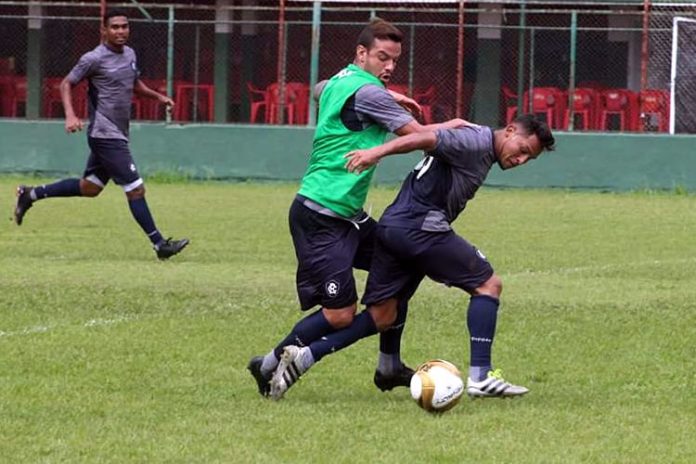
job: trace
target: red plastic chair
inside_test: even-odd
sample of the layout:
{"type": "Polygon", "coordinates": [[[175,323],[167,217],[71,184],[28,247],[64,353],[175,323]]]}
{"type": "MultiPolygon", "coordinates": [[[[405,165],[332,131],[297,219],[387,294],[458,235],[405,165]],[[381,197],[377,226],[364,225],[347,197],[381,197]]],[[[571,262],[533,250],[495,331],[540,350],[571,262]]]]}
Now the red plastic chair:
{"type": "MultiPolygon", "coordinates": [[[[546,121],[550,128],[559,128],[561,124],[561,118],[565,110],[565,104],[562,90],[552,87],[537,87],[532,89],[531,113],[536,115],[541,114],[545,115],[546,121]]],[[[529,90],[524,93],[525,108],[529,107],[529,90]]]]}
{"type": "MultiPolygon", "coordinates": [[[[288,124],[301,124],[305,122],[308,113],[309,93],[309,86],[303,83],[291,82],[285,83],[283,105],[287,118],[284,123],[288,124]]],[[[282,123],[284,122],[279,122],[279,113],[281,105],[280,95],[281,89],[279,83],[273,83],[265,90],[268,94],[268,108],[266,122],[270,124],[282,123]]]]}
{"type": "MultiPolygon", "coordinates": [[[[598,94],[594,89],[588,88],[576,88],[573,95],[573,112],[575,118],[580,118],[580,123],[574,123],[574,129],[584,129],[582,130],[594,129],[598,126],[596,120],[598,104],[598,94]]],[[[563,128],[567,129],[569,126],[569,109],[566,109],[563,124],[563,128]]]]}
{"type": "Polygon", "coordinates": [[[649,89],[645,89],[639,93],[640,111],[642,119],[639,125],[639,130],[643,131],[651,127],[657,127],[658,131],[667,133],[669,125],[669,107],[670,103],[669,96],[669,92],[665,90],[649,89]],[[654,119],[657,123],[653,124],[654,119]]]}
{"type": "Polygon", "coordinates": [[[517,114],[517,105],[518,95],[513,92],[510,88],[505,85],[501,87],[501,90],[506,111],[505,120],[507,126],[513,121],[517,114]]]}
{"type": "MultiPolygon", "coordinates": [[[[43,115],[48,118],[60,117],[64,116],[63,112],[62,99],[60,87],[63,78],[53,77],[48,77],[43,80],[43,98],[44,108],[43,115]]],[[[72,101],[75,114],[78,118],[86,118],[88,113],[87,108],[87,82],[83,80],[71,88],[72,101]]]]}
{"type": "Polygon", "coordinates": [[[637,124],[637,115],[638,111],[637,96],[634,92],[626,89],[610,89],[602,92],[600,98],[601,104],[599,129],[606,130],[610,117],[618,116],[619,120],[619,131],[634,130],[637,124]]]}
{"type": "Polygon", "coordinates": [[[405,96],[409,96],[410,94],[408,85],[404,84],[396,84],[390,83],[387,85],[387,89],[396,92],[405,96]]]}
{"type": "Polygon", "coordinates": [[[206,84],[197,84],[182,81],[176,84],[175,101],[175,120],[186,121],[191,121],[193,104],[199,110],[197,115],[204,115],[207,121],[213,121],[214,117],[214,85],[206,84]],[[197,91],[197,97],[196,101],[193,100],[197,91]]]}
{"type": "Polygon", "coordinates": [[[251,82],[247,82],[247,88],[249,96],[250,106],[250,123],[255,123],[259,114],[259,111],[263,109],[265,114],[265,122],[268,122],[268,114],[269,96],[267,91],[256,87],[251,82]]]}
{"type": "MultiPolygon", "coordinates": [[[[134,97],[134,106],[136,119],[155,120],[165,120],[165,106],[158,101],[153,99],[135,94],[134,97]]],[[[167,95],[167,83],[165,79],[141,79],[145,85],[163,95],[167,95]]]]}
{"type": "Polygon", "coordinates": [[[433,84],[424,90],[418,92],[414,92],[413,99],[421,106],[423,117],[423,122],[426,124],[432,124],[432,108],[435,103],[436,97],[436,88],[433,84]]]}
{"type": "Polygon", "coordinates": [[[13,79],[13,92],[11,96],[11,106],[10,117],[17,117],[19,112],[18,109],[20,104],[24,105],[26,115],[26,109],[28,89],[27,78],[24,76],[15,76],[13,79]]]}
{"type": "Polygon", "coordinates": [[[15,91],[14,87],[15,85],[14,81],[15,77],[11,75],[0,75],[0,116],[12,116],[12,101],[15,91]]]}
{"type": "Polygon", "coordinates": [[[296,109],[295,119],[297,124],[307,124],[309,111],[309,98],[310,92],[309,85],[301,82],[288,82],[286,85],[286,92],[288,92],[289,98],[294,101],[296,106],[295,111],[296,109]]]}

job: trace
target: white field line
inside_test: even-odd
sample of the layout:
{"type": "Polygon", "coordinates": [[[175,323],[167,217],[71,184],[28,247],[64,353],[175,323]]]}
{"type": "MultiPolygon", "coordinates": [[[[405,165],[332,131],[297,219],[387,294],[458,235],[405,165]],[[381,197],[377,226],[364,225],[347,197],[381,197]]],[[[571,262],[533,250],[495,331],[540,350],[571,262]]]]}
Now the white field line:
{"type": "Polygon", "coordinates": [[[519,277],[545,275],[564,274],[570,274],[586,272],[609,271],[648,266],[654,266],[691,263],[696,262],[696,258],[680,258],[682,259],[662,260],[649,260],[625,263],[607,264],[599,266],[587,266],[541,270],[529,270],[517,272],[505,273],[501,274],[501,277],[519,277]]]}
{"type": "MultiPolygon", "coordinates": [[[[639,262],[613,264],[609,264],[598,266],[589,266],[553,269],[536,271],[532,270],[502,274],[502,278],[533,276],[559,274],[571,274],[592,271],[600,271],[619,270],[629,268],[644,266],[656,266],[668,264],[676,264],[696,262],[696,258],[681,258],[683,259],[663,260],[650,260],[639,262]]],[[[27,327],[16,331],[4,331],[0,330],[0,338],[46,333],[56,329],[70,326],[70,324],[60,325],[44,326],[40,325],[27,327]]],[[[136,321],[143,318],[136,316],[119,316],[109,319],[91,319],[81,324],[83,328],[101,327],[136,321]]]]}
{"type": "MultiPolygon", "coordinates": [[[[35,334],[46,333],[59,328],[72,326],[69,324],[65,324],[63,325],[41,326],[33,326],[14,331],[0,331],[0,338],[35,334]]],[[[91,319],[79,325],[82,327],[87,328],[108,326],[133,321],[141,318],[134,316],[119,316],[111,319],[91,319]]]]}

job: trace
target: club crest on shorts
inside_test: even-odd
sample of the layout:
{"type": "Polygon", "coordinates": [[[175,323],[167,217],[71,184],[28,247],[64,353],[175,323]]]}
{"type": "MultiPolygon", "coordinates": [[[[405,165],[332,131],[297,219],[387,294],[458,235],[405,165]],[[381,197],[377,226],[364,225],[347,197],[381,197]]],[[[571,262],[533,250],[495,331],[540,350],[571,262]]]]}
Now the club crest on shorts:
{"type": "Polygon", "coordinates": [[[487,259],[486,257],[481,250],[477,249],[476,250],[476,254],[482,259],[487,261],[487,259]]]}
{"type": "Polygon", "coordinates": [[[325,285],[325,292],[328,296],[332,298],[338,295],[338,294],[340,290],[340,286],[338,282],[334,280],[329,280],[325,285]]]}
{"type": "Polygon", "coordinates": [[[131,163],[130,165],[130,169],[132,172],[136,172],[136,167],[134,163],[131,163]]]}

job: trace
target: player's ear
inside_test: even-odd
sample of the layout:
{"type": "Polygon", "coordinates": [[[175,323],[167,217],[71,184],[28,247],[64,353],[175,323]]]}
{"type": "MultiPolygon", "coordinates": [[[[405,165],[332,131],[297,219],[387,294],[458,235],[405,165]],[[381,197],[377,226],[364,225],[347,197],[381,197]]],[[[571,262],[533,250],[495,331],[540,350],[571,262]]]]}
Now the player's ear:
{"type": "Polygon", "coordinates": [[[356,57],[359,63],[364,63],[366,58],[367,53],[367,49],[365,46],[361,45],[357,45],[356,50],[356,57]]]}

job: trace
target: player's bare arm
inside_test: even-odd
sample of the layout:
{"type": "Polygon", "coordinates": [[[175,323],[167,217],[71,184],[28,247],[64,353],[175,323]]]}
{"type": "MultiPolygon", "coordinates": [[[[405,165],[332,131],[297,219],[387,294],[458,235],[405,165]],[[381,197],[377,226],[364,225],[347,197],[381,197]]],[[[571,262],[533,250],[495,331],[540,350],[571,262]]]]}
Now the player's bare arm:
{"type": "Polygon", "coordinates": [[[65,115],[65,129],[67,133],[72,133],[83,130],[83,123],[75,114],[72,102],[72,85],[66,77],[61,81],[60,87],[61,97],[65,115]]]}
{"type": "Polygon", "coordinates": [[[396,154],[408,153],[417,150],[423,150],[428,151],[433,150],[436,146],[437,141],[435,132],[430,131],[425,132],[419,132],[396,138],[384,144],[370,149],[362,150],[355,150],[348,153],[343,157],[348,159],[345,166],[349,172],[359,173],[372,166],[385,156],[396,154]]]}
{"type": "Polygon", "coordinates": [[[142,80],[138,79],[135,84],[134,89],[135,93],[150,98],[155,99],[164,104],[171,109],[174,105],[174,101],[169,97],[158,92],[148,87],[142,80]]]}
{"type": "Polygon", "coordinates": [[[387,89],[390,95],[394,98],[395,102],[401,106],[415,117],[420,117],[422,114],[422,109],[420,105],[414,100],[404,95],[394,91],[387,89]]]}

